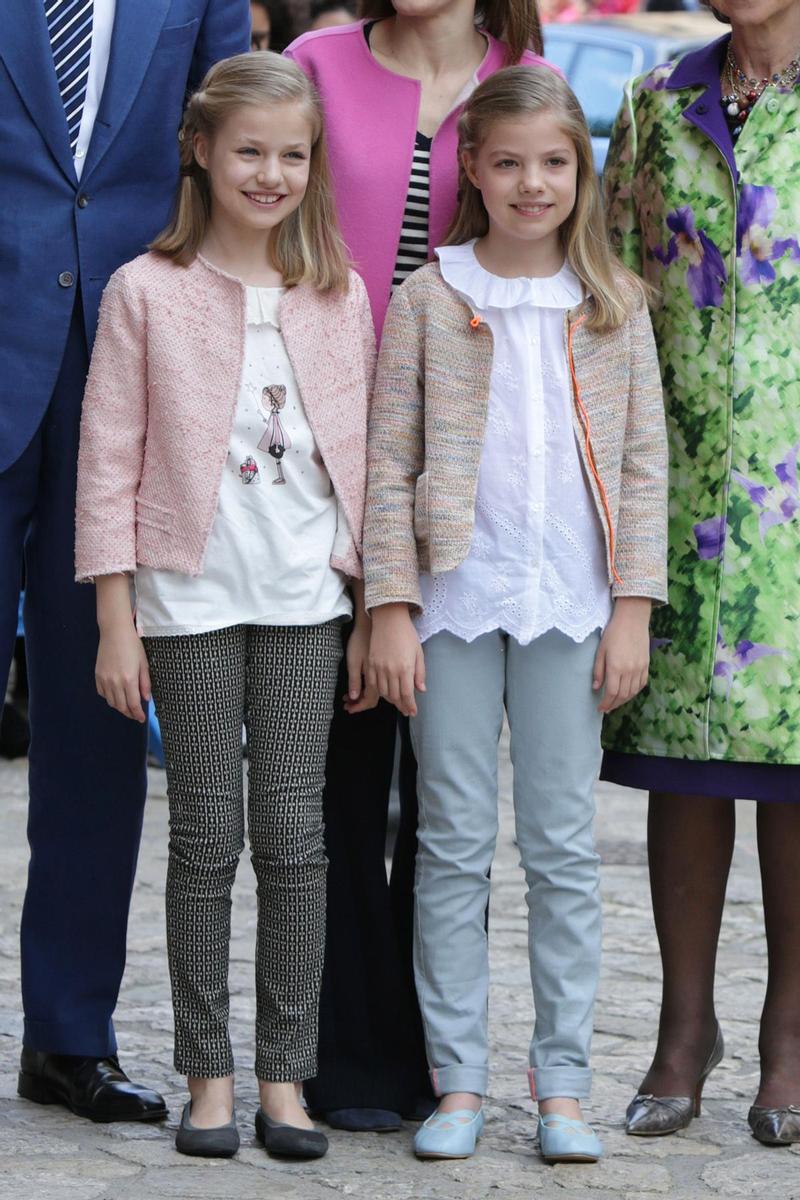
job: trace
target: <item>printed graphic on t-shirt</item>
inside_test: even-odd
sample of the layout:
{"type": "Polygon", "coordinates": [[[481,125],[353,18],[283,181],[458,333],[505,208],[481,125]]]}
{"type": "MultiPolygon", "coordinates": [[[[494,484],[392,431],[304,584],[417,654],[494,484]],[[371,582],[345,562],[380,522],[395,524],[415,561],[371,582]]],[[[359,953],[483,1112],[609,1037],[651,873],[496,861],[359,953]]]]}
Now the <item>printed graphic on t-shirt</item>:
{"type": "Polygon", "coordinates": [[[261,478],[257,463],[253,457],[248,455],[240,465],[239,470],[240,476],[243,484],[260,484],[261,478]]]}
{"type": "Polygon", "coordinates": [[[263,387],[261,397],[261,401],[267,422],[267,428],[257,446],[258,450],[267,451],[276,461],[277,475],[272,484],[285,484],[286,480],[284,476],[281,461],[287,449],[291,448],[291,440],[283,428],[279,415],[286,402],[286,387],[280,384],[263,387]]]}

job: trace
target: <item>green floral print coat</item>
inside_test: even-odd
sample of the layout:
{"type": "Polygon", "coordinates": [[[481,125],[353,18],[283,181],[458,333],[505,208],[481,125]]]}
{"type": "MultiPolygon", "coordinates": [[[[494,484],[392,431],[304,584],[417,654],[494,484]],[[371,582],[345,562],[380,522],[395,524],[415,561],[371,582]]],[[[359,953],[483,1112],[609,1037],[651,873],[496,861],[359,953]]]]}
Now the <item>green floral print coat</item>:
{"type": "Polygon", "coordinates": [[[728,37],[629,84],[613,133],[605,181],[612,237],[624,260],[659,292],[652,314],[664,385],[670,448],[669,604],[653,613],[650,687],[606,721],[604,744],[615,751],[691,759],[800,764],[800,492],[798,486],[800,421],[800,91],[767,89],[755,106],[733,150],[720,103],[720,69],[728,37]]]}

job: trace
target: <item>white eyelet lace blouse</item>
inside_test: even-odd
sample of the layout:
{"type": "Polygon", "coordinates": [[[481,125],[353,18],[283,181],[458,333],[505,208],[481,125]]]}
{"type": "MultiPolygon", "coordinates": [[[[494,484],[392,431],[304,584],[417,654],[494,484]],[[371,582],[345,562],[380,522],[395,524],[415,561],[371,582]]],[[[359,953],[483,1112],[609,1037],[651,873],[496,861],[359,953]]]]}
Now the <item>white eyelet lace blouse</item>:
{"type": "Polygon", "coordinates": [[[612,608],[601,525],[579,455],[572,424],[572,402],[564,335],[565,311],[582,301],[581,283],[567,264],[553,277],[506,279],[490,274],[478,263],[472,242],[436,250],[444,279],[488,324],[494,337],[494,356],[487,423],[478,481],[474,531],[469,555],[456,569],[437,575],[423,574],[420,583],[424,610],[415,620],[421,642],[443,629],[467,641],[500,628],[522,645],[555,628],[578,643],[608,622],[612,608]]]}

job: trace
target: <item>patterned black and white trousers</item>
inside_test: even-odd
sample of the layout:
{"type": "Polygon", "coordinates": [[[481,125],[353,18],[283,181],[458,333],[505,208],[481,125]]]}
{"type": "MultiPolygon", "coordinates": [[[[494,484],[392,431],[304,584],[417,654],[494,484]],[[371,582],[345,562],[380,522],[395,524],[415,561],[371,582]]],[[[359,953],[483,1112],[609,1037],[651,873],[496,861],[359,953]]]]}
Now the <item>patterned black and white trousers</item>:
{"type": "Polygon", "coordinates": [[[167,940],[175,1026],[175,1067],[180,1073],[204,1078],[231,1075],[234,1065],[228,1029],[229,1004],[228,987],[231,892],[244,838],[242,726],[246,726],[248,750],[248,831],[257,885],[258,912],[256,958],[256,1075],[265,1081],[302,1081],[316,1075],[319,989],[324,956],[326,867],[322,807],[326,750],[342,643],[339,621],[312,626],[235,626],[206,634],[144,638],[165,755],[170,817],[169,857],[166,890],[167,940]]]}

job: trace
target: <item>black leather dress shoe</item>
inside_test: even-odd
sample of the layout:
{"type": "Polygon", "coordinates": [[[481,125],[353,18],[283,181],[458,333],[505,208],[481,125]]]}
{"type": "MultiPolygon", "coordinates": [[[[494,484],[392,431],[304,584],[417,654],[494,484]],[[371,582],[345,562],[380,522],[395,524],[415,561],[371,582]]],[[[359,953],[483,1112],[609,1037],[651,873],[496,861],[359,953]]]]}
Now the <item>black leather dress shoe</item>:
{"type": "Polygon", "coordinates": [[[102,1123],[117,1121],[156,1121],[167,1117],[167,1108],[163,1097],[156,1092],[131,1082],[121,1069],[116,1057],[99,1058],[55,1055],[23,1048],[18,1079],[18,1094],[24,1098],[40,1104],[62,1104],[77,1115],[102,1123]]]}

